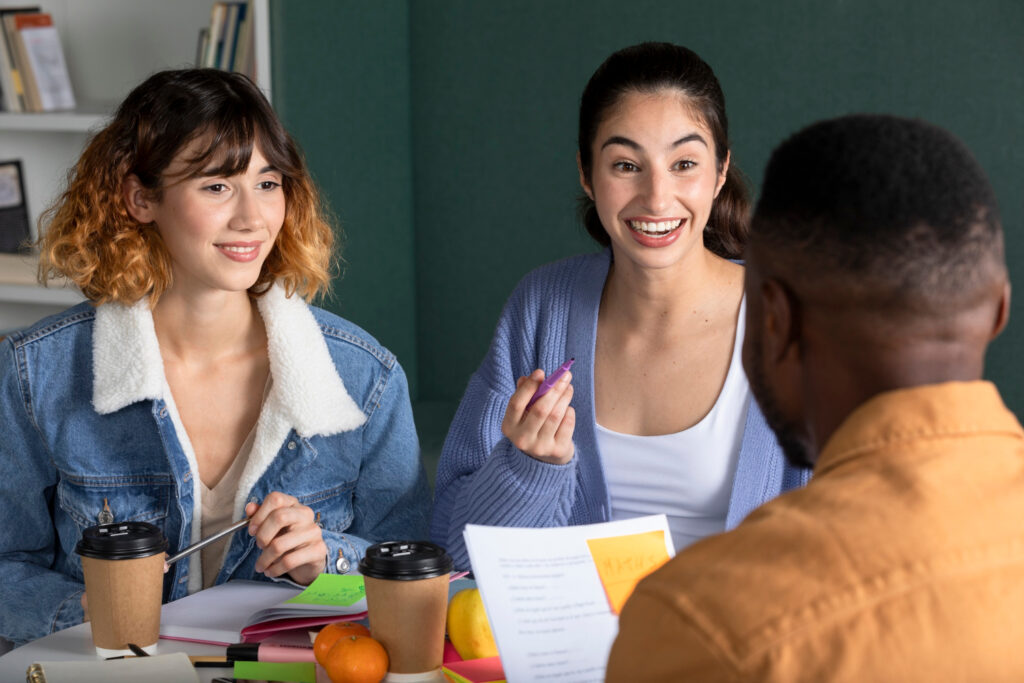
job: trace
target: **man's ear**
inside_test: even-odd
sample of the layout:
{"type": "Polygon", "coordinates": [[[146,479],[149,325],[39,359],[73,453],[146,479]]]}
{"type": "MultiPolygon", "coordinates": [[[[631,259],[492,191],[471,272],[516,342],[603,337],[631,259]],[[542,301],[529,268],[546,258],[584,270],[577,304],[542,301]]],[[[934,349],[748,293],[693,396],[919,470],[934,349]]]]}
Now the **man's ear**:
{"type": "Polygon", "coordinates": [[[800,335],[800,307],[797,299],[785,284],[773,278],[764,280],[760,287],[760,292],[763,315],[763,353],[766,360],[776,363],[783,361],[788,354],[799,351],[800,335]]]}
{"type": "Polygon", "coordinates": [[[122,194],[127,211],[135,220],[144,225],[152,223],[154,219],[154,204],[148,191],[135,174],[130,174],[124,178],[122,186],[122,194]]]}
{"type": "Polygon", "coordinates": [[[1011,294],[1011,283],[1008,281],[1004,283],[1002,295],[999,302],[997,313],[990,339],[993,339],[1001,333],[1008,323],[1010,310],[1011,294]]]}
{"type": "Polygon", "coordinates": [[[580,183],[582,188],[588,197],[593,201],[594,197],[592,189],[588,182],[582,166],[580,154],[577,151],[576,159],[580,183]]]}

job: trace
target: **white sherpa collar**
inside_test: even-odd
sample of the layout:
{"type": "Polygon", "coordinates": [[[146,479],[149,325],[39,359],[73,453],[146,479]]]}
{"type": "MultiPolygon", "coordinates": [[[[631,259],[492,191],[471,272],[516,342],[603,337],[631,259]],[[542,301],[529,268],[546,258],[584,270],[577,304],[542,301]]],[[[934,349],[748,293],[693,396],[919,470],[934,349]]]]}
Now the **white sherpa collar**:
{"type": "Polygon", "coordinates": [[[330,355],[319,325],[306,304],[297,296],[287,297],[282,287],[275,285],[257,302],[266,327],[273,386],[264,408],[283,413],[300,436],[306,438],[316,435],[330,435],[357,428],[365,422],[366,416],[348,393],[330,355]]]}
{"type": "Polygon", "coordinates": [[[96,309],[93,344],[93,365],[94,377],[93,406],[99,414],[110,414],[138,401],[161,399],[164,393],[164,370],[152,316],[147,300],[143,299],[130,306],[113,303],[100,305],[96,309]]]}
{"type": "MultiPolygon", "coordinates": [[[[300,297],[286,297],[284,289],[275,284],[257,303],[266,328],[272,382],[258,418],[253,444],[239,481],[234,504],[234,518],[241,518],[250,491],[278,454],[292,429],[304,438],[319,435],[327,436],[359,427],[366,421],[365,415],[348,393],[337,371],[315,317],[300,297]]],[[[164,399],[192,474],[194,504],[190,536],[193,543],[200,539],[202,515],[199,471],[192,447],[167,384],[151,311],[145,299],[130,306],[104,304],[97,308],[94,329],[93,365],[94,381],[93,404],[99,414],[110,414],[139,401],[164,399]]],[[[194,553],[190,559],[189,593],[202,588],[201,553],[194,553]]]]}
{"type": "MultiPolygon", "coordinates": [[[[365,422],[365,415],[348,393],[333,363],[317,322],[306,304],[298,297],[287,297],[282,287],[275,285],[257,302],[266,327],[273,388],[263,408],[284,417],[300,436],[329,435],[357,428],[365,422]]],[[[145,299],[131,305],[107,304],[97,307],[94,334],[94,408],[101,414],[112,413],[138,401],[164,399],[164,370],[151,312],[145,299]]]]}

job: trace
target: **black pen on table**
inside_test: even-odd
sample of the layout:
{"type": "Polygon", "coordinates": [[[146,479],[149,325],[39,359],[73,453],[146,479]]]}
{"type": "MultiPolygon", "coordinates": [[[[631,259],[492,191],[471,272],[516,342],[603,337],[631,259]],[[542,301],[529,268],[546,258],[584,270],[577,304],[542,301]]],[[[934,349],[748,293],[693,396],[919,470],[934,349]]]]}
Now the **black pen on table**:
{"type": "MultiPolygon", "coordinates": [[[[212,667],[217,668],[232,668],[234,660],[228,659],[223,656],[198,656],[190,655],[189,659],[194,668],[212,667]]],[[[128,643],[127,647],[135,654],[110,657],[106,660],[118,660],[129,659],[137,657],[148,657],[151,655],[139,646],[133,643],[128,643]]]]}
{"type": "MultiPolygon", "coordinates": [[[[224,655],[189,655],[189,659],[194,667],[230,667],[236,662],[312,663],[316,661],[313,649],[309,647],[305,647],[262,643],[235,643],[227,646],[224,655]]],[[[128,648],[135,654],[113,657],[109,659],[120,659],[151,656],[137,645],[129,643],[128,648]]]]}

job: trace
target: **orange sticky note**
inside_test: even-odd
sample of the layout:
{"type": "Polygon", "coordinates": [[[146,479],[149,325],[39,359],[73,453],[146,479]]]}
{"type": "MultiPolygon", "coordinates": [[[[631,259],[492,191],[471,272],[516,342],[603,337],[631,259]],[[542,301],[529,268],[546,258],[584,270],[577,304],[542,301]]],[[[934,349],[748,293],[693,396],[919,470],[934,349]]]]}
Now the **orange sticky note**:
{"type": "Polygon", "coordinates": [[[633,591],[638,582],[670,559],[665,543],[664,530],[656,530],[642,533],[586,540],[613,613],[618,615],[626,601],[633,591]]]}

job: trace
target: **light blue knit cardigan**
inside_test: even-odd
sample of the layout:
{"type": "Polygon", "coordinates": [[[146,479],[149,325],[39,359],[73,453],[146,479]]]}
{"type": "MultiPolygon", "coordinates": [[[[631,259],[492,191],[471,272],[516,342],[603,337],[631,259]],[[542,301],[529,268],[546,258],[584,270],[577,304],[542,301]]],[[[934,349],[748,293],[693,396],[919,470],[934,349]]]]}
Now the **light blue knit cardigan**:
{"type": "MultiPolygon", "coordinates": [[[[432,539],[447,549],[459,569],[471,568],[462,533],[466,523],[501,526],[546,527],[595,523],[609,520],[611,507],[604,472],[596,442],[593,385],[593,363],[599,303],[610,264],[610,250],[598,253],[576,256],[538,268],[520,282],[503,310],[490,349],[470,381],[445,441],[438,469],[431,527],[432,539]],[[575,456],[567,465],[549,465],[520,452],[501,433],[500,424],[517,379],[539,367],[550,373],[570,357],[575,358],[573,373],[575,420],[575,456]]],[[[727,529],[736,526],[750,511],[784,491],[805,484],[811,471],[792,467],[785,460],[755,401],[750,403],[726,521],[727,529]]]]}

